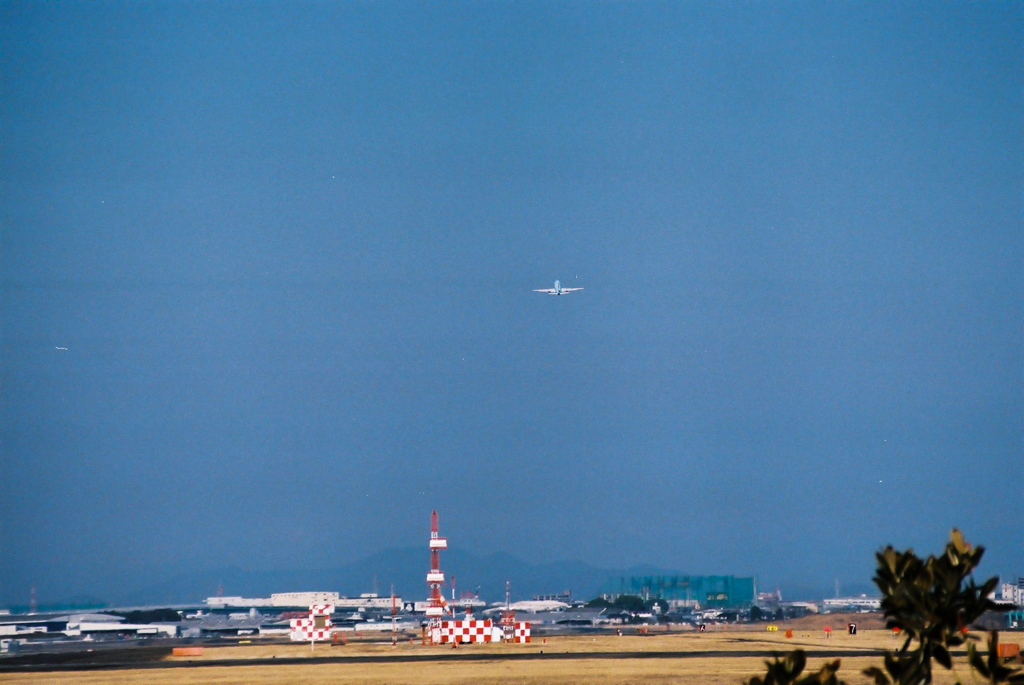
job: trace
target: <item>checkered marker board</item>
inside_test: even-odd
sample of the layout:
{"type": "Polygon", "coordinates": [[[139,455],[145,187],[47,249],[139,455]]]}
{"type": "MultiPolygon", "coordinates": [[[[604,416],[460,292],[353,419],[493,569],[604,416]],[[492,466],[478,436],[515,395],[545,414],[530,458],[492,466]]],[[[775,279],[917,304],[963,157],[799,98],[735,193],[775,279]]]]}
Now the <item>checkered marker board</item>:
{"type": "Polygon", "coordinates": [[[330,639],[332,626],[330,616],[334,610],[334,606],[330,604],[315,604],[310,606],[309,618],[291,619],[289,636],[292,641],[310,641],[330,639]]]}
{"type": "Polygon", "coordinates": [[[294,630],[289,634],[291,641],[325,641],[331,639],[331,629],[308,629],[306,630],[294,630]]]}
{"type": "Polygon", "coordinates": [[[516,622],[514,625],[514,642],[521,643],[530,643],[530,622],[516,622]]]}
{"type": "Polygon", "coordinates": [[[441,623],[440,638],[440,643],[490,643],[492,636],[492,621],[488,620],[477,620],[447,621],[441,623]]]}

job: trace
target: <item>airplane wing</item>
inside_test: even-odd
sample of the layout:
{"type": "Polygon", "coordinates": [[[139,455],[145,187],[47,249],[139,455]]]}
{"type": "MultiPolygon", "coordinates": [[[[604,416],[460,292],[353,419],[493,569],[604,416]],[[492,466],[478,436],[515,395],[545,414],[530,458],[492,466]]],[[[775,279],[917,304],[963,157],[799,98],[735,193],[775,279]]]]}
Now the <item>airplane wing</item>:
{"type": "Polygon", "coordinates": [[[561,292],[565,293],[566,292],[570,292],[579,290],[583,290],[585,288],[580,287],[578,288],[563,288],[562,287],[561,292]]]}
{"type": "Polygon", "coordinates": [[[557,294],[557,291],[554,289],[535,289],[534,292],[541,292],[551,294],[557,294]]]}

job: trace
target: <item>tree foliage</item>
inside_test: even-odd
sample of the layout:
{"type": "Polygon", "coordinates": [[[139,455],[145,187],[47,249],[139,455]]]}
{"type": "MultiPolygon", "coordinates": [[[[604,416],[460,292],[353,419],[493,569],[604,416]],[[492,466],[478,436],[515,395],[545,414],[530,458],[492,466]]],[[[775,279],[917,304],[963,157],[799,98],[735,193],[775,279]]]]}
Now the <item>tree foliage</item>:
{"type": "Polygon", "coordinates": [[[900,552],[890,546],[876,554],[878,565],[874,581],[884,595],[880,606],[886,615],[888,628],[898,628],[907,638],[897,653],[885,655],[884,671],[875,666],[865,671],[879,685],[914,685],[932,682],[932,661],[947,669],[952,669],[951,649],[964,645],[968,640],[967,628],[987,611],[1000,608],[988,598],[999,580],[992,577],[979,587],[971,576],[985,552],[982,546],[971,548],[959,530],[953,529],[943,554],[920,559],[912,550],[900,552]]]}
{"type": "Polygon", "coordinates": [[[585,606],[593,608],[609,608],[634,613],[641,613],[647,611],[651,611],[654,606],[658,604],[662,611],[667,611],[668,607],[667,601],[658,598],[654,598],[646,600],[638,595],[631,595],[623,594],[610,601],[602,597],[598,597],[589,601],[585,606]]]}
{"type": "Polygon", "coordinates": [[[650,608],[648,603],[641,597],[637,595],[619,595],[611,604],[612,608],[633,613],[642,613],[650,608]]]}
{"type": "Polygon", "coordinates": [[[1007,659],[998,657],[998,635],[997,631],[991,631],[988,643],[989,648],[987,658],[978,652],[973,642],[968,644],[968,657],[971,665],[975,671],[991,683],[1008,683],[1012,685],[1024,684],[1024,675],[1019,668],[1013,668],[1007,665],[1007,659]]]}
{"type": "Polygon", "coordinates": [[[800,678],[806,665],[806,655],[804,651],[799,649],[791,652],[781,659],[776,655],[774,662],[767,662],[767,673],[763,678],[756,676],[748,680],[748,685],[845,685],[844,681],[837,679],[836,674],[840,666],[840,660],[836,660],[823,666],[818,672],[800,678]]]}
{"type": "MultiPolygon", "coordinates": [[[[1024,685],[1024,673],[1007,665],[1007,659],[998,657],[998,634],[993,632],[988,642],[987,656],[978,651],[967,629],[986,612],[1004,610],[988,598],[999,580],[994,577],[977,586],[972,576],[984,553],[984,547],[970,547],[959,530],[953,529],[943,554],[922,559],[911,550],[897,551],[891,545],[876,554],[878,565],[874,581],[883,595],[881,606],[890,629],[897,628],[907,638],[899,649],[884,656],[884,669],[874,666],[863,671],[877,685],[925,685],[932,682],[933,661],[949,671],[953,669],[951,650],[967,644],[969,666],[988,683],[1024,685]]],[[[769,662],[766,676],[751,678],[748,685],[809,685],[813,683],[840,684],[835,675],[839,667],[839,660],[825,666],[819,673],[798,680],[806,661],[803,650],[795,650],[782,659],[769,662]]]]}

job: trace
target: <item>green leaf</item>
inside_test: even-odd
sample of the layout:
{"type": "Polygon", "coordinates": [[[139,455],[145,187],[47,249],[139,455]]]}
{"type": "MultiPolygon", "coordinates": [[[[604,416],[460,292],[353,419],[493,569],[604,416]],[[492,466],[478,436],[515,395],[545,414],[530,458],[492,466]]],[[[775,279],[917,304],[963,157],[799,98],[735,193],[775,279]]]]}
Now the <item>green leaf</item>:
{"type": "Polygon", "coordinates": [[[968,551],[969,547],[964,538],[960,530],[954,528],[951,532],[950,537],[951,543],[956,550],[961,554],[962,554],[968,551]]]}

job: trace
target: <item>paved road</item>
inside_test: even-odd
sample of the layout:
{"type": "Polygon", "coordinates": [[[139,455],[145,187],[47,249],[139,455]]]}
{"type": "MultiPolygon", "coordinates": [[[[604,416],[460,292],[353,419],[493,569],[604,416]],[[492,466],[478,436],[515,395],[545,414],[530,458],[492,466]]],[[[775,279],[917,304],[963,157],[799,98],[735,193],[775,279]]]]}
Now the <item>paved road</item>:
{"type": "MultiPolygon", "coordinates": [[[[139,669],[174,669],[179,668],[284,665],[353,664],[388,663],[512,661],[602,659],[679,659],[741,657],[758,657],[769,659],[780,652],[776,650],[741,650],[586,652],[567,652],[557,651],[485,653],[471,651],[471,647],[462,650],[430,651],[417,656],[413,654],[252,658],[248,659],[164,660],[170,649],[147,649],[149,660],[140,659],[139,650],[131,650],[131,659],[126,658],[129,652],[104,654],[96,659],[56,660],[47,663],[35,657],[10,657],[0,660],[0,672],[49,672],[139,669]]],[[[880,657],[886,650],[844,649],[810,649],[804,651],[809,658],[880,657]]]]}

